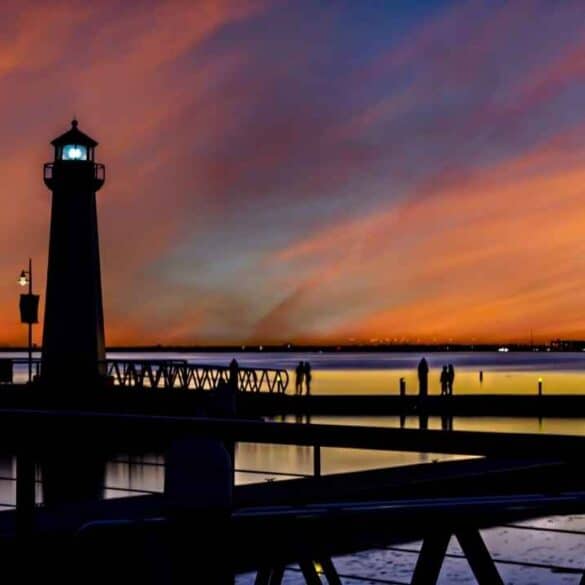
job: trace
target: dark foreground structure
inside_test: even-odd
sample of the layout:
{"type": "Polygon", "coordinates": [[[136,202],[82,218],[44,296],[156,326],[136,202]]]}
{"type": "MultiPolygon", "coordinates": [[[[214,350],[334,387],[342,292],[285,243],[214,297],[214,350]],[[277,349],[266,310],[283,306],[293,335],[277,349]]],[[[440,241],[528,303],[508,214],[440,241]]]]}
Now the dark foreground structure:
{"type": "Polygon", "coordinates": [[[502,584],[497,567],[482,538],[480,529],[546,515],[585,513],[585,495],[581,466],[585,438],[577,437],[409,430],[273,423],[226,419],[99,414],[83,412],[19,411],[0,410],[0,444],[17,455],[17,510],[0,513],[0,536],[7,559],[4,569],[20,581],[58,579],[60,583],[205,583],[228,585],[236,572],[255,571],[257,584],[280,584],[287,564],[298,564],[308,584],[322,583],[316,568],[321,567],[330,585],[341,582],[331,557],[420,539],[424,541],[411,582],[415,585],[430,585],[436,583],[450,537],[455,535],[480,585],[502,584]],[[88,476],[75,472],[81,456],[103,462],[144,450],[166,453],[165,492],[108,501],[82,487],[88,476]],[[288,481],[232,487],[233,461],[222,446],[239,441],[310,446],[313,450],[313,475],[288,481]],[[324,476],[321,471],[321,450],[326,447],[462,454],[481,458],[324,476]],[[69,499],[35,505],[35,480],[39,461],[64,448],[59,436],[76,437],[68,446],[69,470],[62,469],[61,486],[69,499]]]}
{"type": "Polygon", "coordinates": [[[539,418],[543,417],[580,418],[585,417],[585,395],[551,394],[545,396],[512,394],[484,394],[447,396],[427,396],[422,398],[418,396],[376,395],[331,395],[293,396],[282,394],[278,395],[265,393],[247,393],[239,397],[239,405],[243,412],[250,415],[263,416],[293,415],[304,416],[405,416],[516,417],[539,418]]]}

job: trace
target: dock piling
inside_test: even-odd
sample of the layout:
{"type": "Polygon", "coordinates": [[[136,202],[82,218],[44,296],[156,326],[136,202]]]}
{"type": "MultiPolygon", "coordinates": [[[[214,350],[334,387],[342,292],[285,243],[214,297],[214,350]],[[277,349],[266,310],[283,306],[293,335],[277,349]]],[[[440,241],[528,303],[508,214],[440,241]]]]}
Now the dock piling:
{"type": "Polygon", "coordinates": [[[316,479],[321,477],[321,447],[319,444],[315,444],[313,448],[313,475],[316,479]]]}
{"type": "Polygon", "coordinates": [[[406,382],[404,377],[401,377],[400,380],[400,388],[399,392],[401,397],[404,397],[406,394],[406,382]]]}
{"type": "Polygon", "coordinates": [[[16,532],[19,540],[25,540],[32,535],[33,530],[35,499],[35,465],[31,454],[25,448],[17,455],[16,462],[16,532]]]}

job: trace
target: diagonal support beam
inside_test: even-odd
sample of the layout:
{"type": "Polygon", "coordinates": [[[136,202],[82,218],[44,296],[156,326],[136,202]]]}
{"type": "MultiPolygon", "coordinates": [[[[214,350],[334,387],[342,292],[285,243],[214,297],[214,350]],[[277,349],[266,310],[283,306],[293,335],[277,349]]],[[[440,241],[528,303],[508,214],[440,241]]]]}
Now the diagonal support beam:
{"type": "Polygon", "coordinates": [[[478,529],[469,529],[456,532],[456,536],[475,576],[479,585],[505,585],[478,529]]]}
{"type": "Polygon", "coordinates": [[[284,574],[284,566],[278,565],[271,568],[266,568],[266,567],[259,569],[256,575],[255,581],[255,585],[281,585],[284,574]]]}
{"type": "Polygon", "coordinates": [[[270,581],[272,570],[268,568],[260,568],[257,572],[254,583],[256,585],[270,585],[270,581]]]}
{"type": "Polygon", "coordinates": [[[285,567],[280,565],[273,568],[269,583],[269,585],[281,585],[283,579],[285,567]]]}
{"type": "Polygon", "coordinates": [[[304,560],[299,562],[300,567],[304,578],[307,585],[322,585],[322,582],[315,568],[313,561],[304,560]]]}
{"type": "Polygon", "coordinates": [[[322,568],[324,574],[327,580],[328,585],[342,585],[342,582],[332,561],[330,557],[320,559],[320,564],[322,568]]]}
{"type": "Polygon", "coordinates": [[[411,585],[436,585],[451,536],[449,532],[437,532],[437,533],[429,535],[424,539],[419,557],[416,564],[412,580],[411,585]]]}

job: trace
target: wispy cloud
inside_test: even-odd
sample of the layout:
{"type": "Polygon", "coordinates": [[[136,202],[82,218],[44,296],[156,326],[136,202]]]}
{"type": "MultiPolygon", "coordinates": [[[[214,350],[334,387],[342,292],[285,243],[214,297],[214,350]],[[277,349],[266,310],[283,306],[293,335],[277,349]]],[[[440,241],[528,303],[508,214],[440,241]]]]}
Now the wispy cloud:
{"type": "Polygon", "coordinates": [[[108,183],[98,195],[108,342],[115,343],[279,341],[384,337],[457,338],[525,337],[530,328],[542,335],[585,334],[577,293],[582,284],[583,174],[584,23],[581,2],[455,3],[404,20],[405,31],[395,25],[406,4],[382,3],[374,19],[367,5],[255,0],[101,2],[57,1],[45,6],[35,2],[6,0],[0,25],[0,173],[3,179],[0,273],[0,343],[21,341],[13,279],[28,256],[33,255],[40,284],[45,280],[50,195],[41,183],[40,166],[51,155],[47,143],[77,114],[84,129],[100,141],[99,157],[108,167],[108,183]],[[357,26],[367,11],[369,28],[357,26]]]}

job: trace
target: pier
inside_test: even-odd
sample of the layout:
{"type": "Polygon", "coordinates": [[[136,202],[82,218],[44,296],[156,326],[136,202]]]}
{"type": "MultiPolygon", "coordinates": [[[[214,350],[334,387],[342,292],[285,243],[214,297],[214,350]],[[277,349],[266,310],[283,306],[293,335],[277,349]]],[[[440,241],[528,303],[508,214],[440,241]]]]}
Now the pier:
{"type": "Polygon", "coordinates": [[[422,398],[415,395],[402,396],[396,395],[313,395],[309,396],[273,395],[259,393],[239,395],[239,405],[242,413],[266,416],[288,415],[309,416],[409,416],[522,417],[537,418],[544,417],[577,418],[585,416],[585,395],[567,394],[530,395],[524,394],[461,394],[447,397],[435,395],[430,395],[422,398]]]}
{"type": "MultiPolygon", "coordinates": [[[[256,571],[256,584],[280,583],[286,565],[298,564],[307,584],[318,583],[317,565],[323,569],[330,584],[340,583],[333,557],[375,547],[387,547],[422,539],[424,543],[411,581],[413,585],[435,584],[452,534],[459,540],[466,558],[481,585],[502,583],[496,565],[480,534],[481,529],[547,515],[585,513],[585,497],[581,466],[585,437],[430,431],[260,422],[210,418],[145,416],[79,412],[0,410],[0,442],[4,448],[17,453],[17,510],[0,512],[0,535],[6,550],[14,550],[17,558],[22,546],[39,563],[17,567],[19,575],[58,577],[61,583],[74,582],[87,567],[64,561],[77,555],[95,569],[95,583],[108,578],[108,566],[100,566],[99,558],[117,562],[118,576],[130,577],[139,565],[145,570],[145,583],[158,583],[154,576],[172,564],[165,545],[177,529],[211,535],[216,528],[214,513],[192,516],[193,524],[177,528],[168,517],[171,493],[142,493],[134,497],[102,501],[100,497],[49,504],[35,504],[35,465],[56,450],[63,450],[62,436],[77,438],[59,457],[80,457],[89,446],[99,444],[100,457],[105,461],[121,450],[145,449],[166,452],[177,438],[186,436],[228,441],[311,446],[313,450],[313,475],[290,480],[234,487],[232,499],[222,530],[220,549],[212,553],[234,572],[256,571]],[[385,451],[452,453],[476,458],[323,476],[320,452],[328,447],[385,451]]],[[[194,547],[189,553],[192,578],[209,568],[194,547]]],[[[84,482],[70,459],[70,472],[58,480],[65,491],[69,482],[84,482]]]]}
{"type": "MultiPolygon", "coordinates": [[[[233,382],[237,388],[237,412],[245,416],[367,416],[514,417],[540,418],[544,417],[577,418],[585,416],[585,394],[458,394],[449,396],[429,395],[422,397],[415,394],[391,394],[295,395],[291,393],[289,375],[286,369],[238,367],[230,374],[230,366],[203,364],[193,364],[181,359],[163,360],[109,359],[99,363],[107,374],[102,387],[100,403],[105,404],[107,398],[122,406],[127,398],[143,405],[159,403],[162,408],[175,402],[178,406],[172,412],[181,414],[180,407],[185,406],[187,413],[206,401],[205,395],[233,382]],[[163,398],[160,391],[166,391],[167,398],[163,398]]],[[[14,365],[28,363],[22,359],[5,359],[3,367],[6,374],[5,383],[0,385],[0,406],[34,405],[43,406],[46,402],[36,384],[12,384],[14,365]]],[[[42,361],[34,359],[31,365],[36,379],[40,378],[42,361]]],[[[80,382],[73,377],[65,376],[61,385],[74,385],[80,382]]]]}

